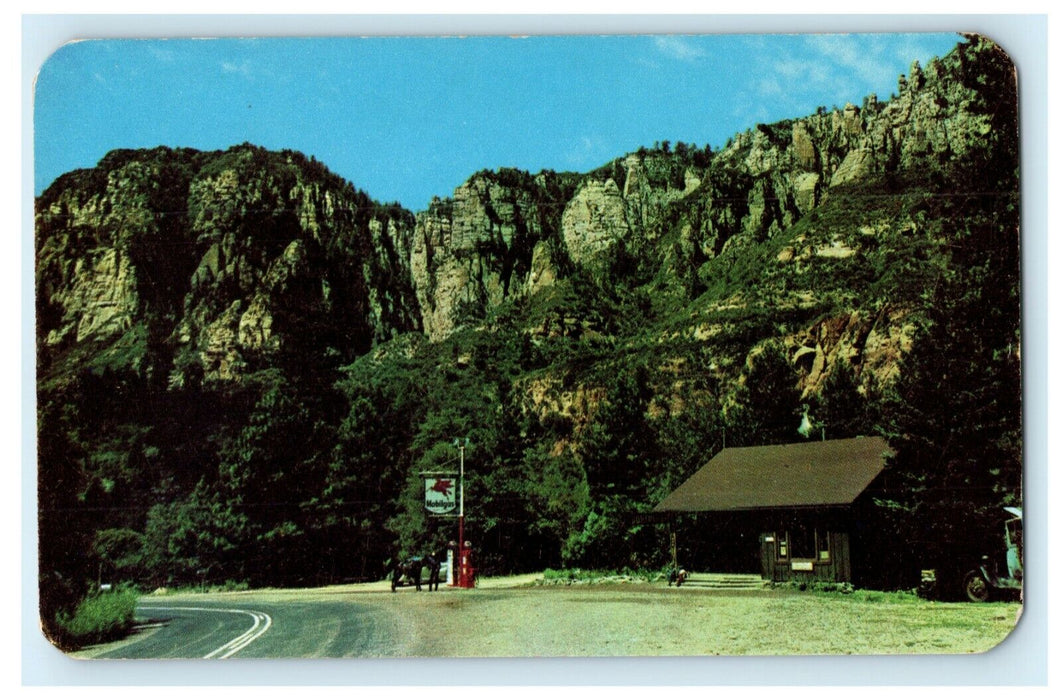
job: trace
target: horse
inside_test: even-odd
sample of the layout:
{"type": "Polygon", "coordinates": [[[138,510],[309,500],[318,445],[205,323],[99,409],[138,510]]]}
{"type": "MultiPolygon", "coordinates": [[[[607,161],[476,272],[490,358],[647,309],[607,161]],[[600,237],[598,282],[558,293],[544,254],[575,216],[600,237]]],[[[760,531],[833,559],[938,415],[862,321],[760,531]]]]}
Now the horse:
{"type": "Polygon", "coordinates": [[[428,579],[427,583],[429,591],[438,590],[441,564],[434,554],[432,553],[423,557],[415,556],[403,561],[396,557],[396,563],[392,571],[391,582],[391,589],[394,593],[404,577],[407,586],[410,582],[415,585],[417,591],[422,591],[422,569],[428,568],[428,579]]]}
{"type": "Polygon", "coordinates": [[[401,579],[405,578],[407,582],[411,582],[415,584],[417,592],[421,590],[421,570],[423,565],[422,560],[418,557],[413,557],[407,560],[395,559],[396,563],[392,571],[391,584],[391,589],[393,593],[400,584],[401,579]]]}

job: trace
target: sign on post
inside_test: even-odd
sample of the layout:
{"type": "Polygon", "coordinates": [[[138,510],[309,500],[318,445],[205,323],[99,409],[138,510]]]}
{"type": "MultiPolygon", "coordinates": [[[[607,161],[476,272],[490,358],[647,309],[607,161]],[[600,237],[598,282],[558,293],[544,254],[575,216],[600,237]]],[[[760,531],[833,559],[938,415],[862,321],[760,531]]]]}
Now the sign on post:
{"type": "Polygon", "coordinates": [[[456,488],[453,477],[425,477],[425,508],[432,514],[445,514],[453,512],[456,508],[456,488]]]}

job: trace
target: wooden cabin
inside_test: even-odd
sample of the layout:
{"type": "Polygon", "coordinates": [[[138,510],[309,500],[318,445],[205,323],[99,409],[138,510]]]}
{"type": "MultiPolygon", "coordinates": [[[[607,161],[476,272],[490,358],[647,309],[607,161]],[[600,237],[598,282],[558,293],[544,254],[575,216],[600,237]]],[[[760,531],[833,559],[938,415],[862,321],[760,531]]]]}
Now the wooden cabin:
{"type": "Polygon", "coordinates": [[[740,523],[743,530],[754,528],[759,532],[716,533],[722,538],[747,541],[750,548],[758,541],[761,576],[773,582],[798,581],[853,582],[853,548],[861,545],[860,497],[883,470],[890,451],[886,442],[880,437],[859,438],[724,449],[661,502],[653,511],[662,514],[698,513],[745,514],[739,518],[720,519],[716,522],[740,523]]]}

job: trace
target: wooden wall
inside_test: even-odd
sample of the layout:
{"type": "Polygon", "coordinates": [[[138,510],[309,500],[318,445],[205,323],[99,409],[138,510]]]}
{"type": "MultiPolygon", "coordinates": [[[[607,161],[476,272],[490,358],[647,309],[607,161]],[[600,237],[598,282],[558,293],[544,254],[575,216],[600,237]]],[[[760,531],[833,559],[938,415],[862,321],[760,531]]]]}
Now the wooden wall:
{"type": "Polygon", "coordinates": [[[806,582],[852,582],[850,544],[848,532],[826,531],[829,544],[829,558],[820,560],[819,556],[795,558],[779,556],[778,540],[779,532],[765,532],[760,535],[761,555],[761,572],[765,579],[777,582],[791,581],[806,582]]]}

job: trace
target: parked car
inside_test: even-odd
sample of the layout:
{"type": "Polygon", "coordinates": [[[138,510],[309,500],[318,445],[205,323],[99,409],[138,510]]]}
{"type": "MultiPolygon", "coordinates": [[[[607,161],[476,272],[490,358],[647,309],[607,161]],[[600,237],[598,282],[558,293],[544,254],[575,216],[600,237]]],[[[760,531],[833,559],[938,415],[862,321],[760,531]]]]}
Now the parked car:
{"type": "Polygon", "coordinates": [[[1004,521],[1004,551],[983,555],[981,565],[967,572],[963,579],[963,590],[968,600],[975,602],[983,602],[1006,593],[1021,592],[1023,584],[1023,520],[1021,508],[1008,507],[1003,509],[1010,517],[1004,521]]]}
{"type": "Polygon", "coordinates": [[[941,548],[935,556],[935,568],[922,570],[920,593],[926,597],[960,598],[973,602],[983,602],[996,598],[1020,596],[1023,585],[1023,516],[1021,507],[1006,507],[1001,510],[1003,516],[1000,529],[1001,537],[993,537],[991,543],[981,542],[970,551],[969,547],[941,548]]]}

